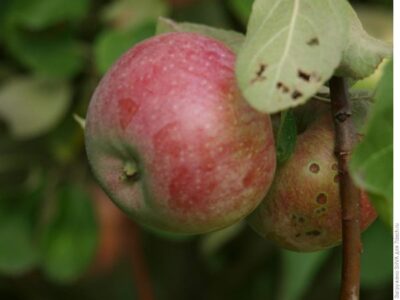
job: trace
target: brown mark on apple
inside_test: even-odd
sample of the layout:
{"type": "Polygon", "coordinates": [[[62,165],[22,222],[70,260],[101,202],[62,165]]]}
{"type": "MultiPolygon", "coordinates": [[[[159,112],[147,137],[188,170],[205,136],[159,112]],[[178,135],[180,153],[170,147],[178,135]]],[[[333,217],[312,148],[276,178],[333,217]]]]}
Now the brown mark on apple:
{"type": "Polygon", "coordinates": [[[324,207],[319,207],[321,208],[318,208],[315,210],[315,214],[320,215],[326,212],[326,208],[324,207]]]}
{"type": "Polygon", "coordinates": [[[317,230],[312,230],[305,233],[307,236],[315,236],[313,237],[319,236],[321,235],[321,231],[317,230]]]}
{"type": "Polygon", "coordinates": [[[325,193],[321,193],[317,196],[316,200],[318,204],[326,204],[327,202],[327,195],[325,193]]]}
{"type": "Polygon", "coordinates": [[[132,99],[128,98],[123,98],[118,101],[118,112],[120,124],[120,125],[124,131],[131,121],[133,117],[136,113],[138,109],[138,106],[132,99]]]}
{"type": "Polygon", "coordinates": [[[339,178],[340,180],[339,175],[340,174],[336,174],[334,177],[334,183],[339,183],[339,178]]]}
{"type": "Polygon", "coordinates": [[[310,172],[314,173],[315,174],[319,173],[320,169],[320,168],[319,164],[315,163],[312,163],[309,167],[310,172]]]}

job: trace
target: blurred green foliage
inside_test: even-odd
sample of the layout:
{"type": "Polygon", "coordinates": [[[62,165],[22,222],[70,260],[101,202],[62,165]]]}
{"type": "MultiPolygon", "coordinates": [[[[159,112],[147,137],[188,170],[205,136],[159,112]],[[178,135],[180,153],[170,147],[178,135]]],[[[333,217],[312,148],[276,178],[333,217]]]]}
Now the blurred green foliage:
{"type": "MultiPolygon", "coordinates": [[[[131,257],[134,247],[130,244],[118,244],[125,252],[114,254],[112,268],[101,269],[97,256],[104,251],[102,242],[105,238],[111,248],[118,236],[126,243],[132,239],[133,233],[124,227],[115,230],[106,238],[103,223],[111,229],[113,222],[107,214],[99,213],[99,195],[93,192],[94,182],[86,163],[82,128],[73,120],[73,113],[84,116],[92,93],[102,75],[120,55],[136,43],[154,34],[157,17],[161,15],[180,21],[194,22],[244,32],[253,0],[193,0],[181,5],[172,5],[166,0],[0,0],[0,299],[137,299],[141,288],[132,271],[131,257]]],[[[337,299],[340,276],[340,248],[312,254],[301,254],[283,251],[257,236],[246,226],[239,224],[231,228],[211,234],[186,238],[157,234],[145,229],[139,230],[157,299],[274,299],[281,300],[308,299],[337,299]]],[[[378,221],[363,236],[364,244],[362,282],[363,300],[391,299],[391,232],[378,221]]],[[[351,1],[363,5],[363,9],[375,12],[375,5],[382,7],[383,15],[390,19],[392,0],[351,1]]]]}

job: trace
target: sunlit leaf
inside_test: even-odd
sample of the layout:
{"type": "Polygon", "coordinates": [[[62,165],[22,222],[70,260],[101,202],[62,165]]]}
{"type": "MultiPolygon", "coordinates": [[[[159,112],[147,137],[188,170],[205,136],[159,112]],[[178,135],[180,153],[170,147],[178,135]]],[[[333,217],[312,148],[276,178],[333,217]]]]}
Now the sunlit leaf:
{"type": "Polygon", "coordinates": [[[371,115],[367,124],[365,137],[358,147],[354,150],[350,166],[351,174],[356,184],[368,192],[374,195],[371,200],[380,201],[374,205],[384,217],[386,222],[391,223],[391,215],[393,203],[393,64],[392,62],[386,66],[385,73],[379,85],[375,99],[376,101],[372,110],[371,115]]]}
{"type": "Polygon", "coordinates": [[[9,80],[0,87],[0,118],[6,121],[14,137],[21,139],[33,138],[49,131],[56,125],[65,114],[71,100],[71,91],[69,86],[64,82],[43,79],[32,77],[16,77],[9,80]]]}
{"type": "Polygon", "coordinates": [[[249,103],[256,109],[264,112],[273,113],[302,104],[318,91],[321,86],[330,78],[339,64],[346,40],[348,25],[345,13],[345,0],[283,0],[279,1],[271,0],[256,0],[254,4],[248,27],[248,31],[245,42],[238,55],[236,70],[238,81],[241,89],[249,103]]]}
{"type": "Polygon", "coordinates": [[[102,14],[102,18],[104,22],[108,23],[111,27],[122,30],[127,30],[132,29],[144,23],[155,21],[159,16],[167,15],[168,8],[165,1],[161,0],[117,0],[105,7],[102,14]]]}
{"type": "Polygon", "coordinates": [[[172,20],[166,18],[160,17],[158,21],[156,33],[161,34],[171,32],[192,32],[201,34],[209,36],[218,40],[224,43],[228,46],[234,51],[237,52],[241,46],[244,40],[244,35],[240,33],[230,30],[226,30],[212,27],[200,24],[190,23],[185,22],[179,23],[172,20]]]}
{"type": "Polygon", "coordinates": [[[361,79],[373,74],[376,69],[385,57],[386,58],[392,55],[392,47],[387,43],[374,38],[365,31],[357,15],[349,3],[347,5],[347,14],[350,21],[350,27],[347,44],[339,69],[336,71],[337,75],[354,78],[355,79],[361,79]]]}
{"type": "Polygon", "coordinates": [[[60,191],[56,200],[57,212],[44,231],[41,241],[41,265],[45,274],[54,280],[62,282],[68,282],[76,279],[83,274],[93,258],[97,243],[97,225],[94,210],[89,197],[86,191],[77,186],[71,185],[66,185],[60,191]]]}

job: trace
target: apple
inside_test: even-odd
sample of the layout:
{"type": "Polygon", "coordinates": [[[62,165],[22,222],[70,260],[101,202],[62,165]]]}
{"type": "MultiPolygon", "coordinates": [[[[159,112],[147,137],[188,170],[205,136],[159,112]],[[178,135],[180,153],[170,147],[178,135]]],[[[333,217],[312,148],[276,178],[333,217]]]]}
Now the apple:
{"type": "MultiPolygon", "coordinates": [[[[341,241],[341,206],[338,181],[339,177],[337,160],[334,154],[334,130],[332,118],[330,113],[325,113],[313,121],[305,131],[298,136],[294,152],[290,159],[277,169],[274,181],[268,194],[260,206],[249,216],[248,221],[251,227],[262,236],[275,242],[280,246],[287,249],[302,252],[316,251],[338,245],[341,241]]],[[[361,230],[365,230],[376,218],[376,213],[364,192],[360,192],[360,224],[361,230]]]]}
{"type": "Polygon", "coordinates": [[[235,54],[220,41],[198,34],[190,33],[169,33],[151,38],[133,47],[119,59],[101,80],[90,102],[86,121],[85,138],[88,159],[95,177],[113,201],[122,209],[139,222],[159,230],[170,232],[194,234],[207,232],[226,227],[244,218],[255,209],[265,196],[273,179],[276,161],[273,135],[269,116],[256,111],[249,106],[239,91],[234,74],[235,54]]]}

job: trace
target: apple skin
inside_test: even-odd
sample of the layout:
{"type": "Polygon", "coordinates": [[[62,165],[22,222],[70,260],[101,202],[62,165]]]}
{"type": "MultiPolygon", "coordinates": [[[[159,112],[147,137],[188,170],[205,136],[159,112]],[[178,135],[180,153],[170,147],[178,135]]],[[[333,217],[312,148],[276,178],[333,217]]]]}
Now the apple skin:
{"type": "MultiPolygon", "coordinates": [[[[338,169],[337,159],[334,154],[334,128],[330,113],[327,113],[316,119],[302,134],[298,135],[296,147],[294,152],[290,159],[277,169],[274,181],[268,194],[262,203],[248,218],[249,225],[258,233],[267,239],[274,241],[277,245],[290,250],[301,252],[311,252],[335,246],[341,243],[341,206],[339,194],[338,169]]],[[[376,218],[376,212],[364,192],[360,192],[360,222],[361,230],[365,230],[376,218]]]]}
{"type": "Polygon", "coordinates": [[[228,226],[244,218],[255,209],[265,196],[273,179],[276,162],[274,140],[269,116],[257,112],[249,106],[240,93],[235,80],[234,69],[235,56],[224,44],[211,38],[191,33],[169,33],[148,39],[132,48],[117,61],[100,82],[90,102],[86,121],[85,138],[88,159],[94,175],[110,197],[117,205],[136,220],[146,225],[163,231],[194,234],[212,231],[228,226]]]}

